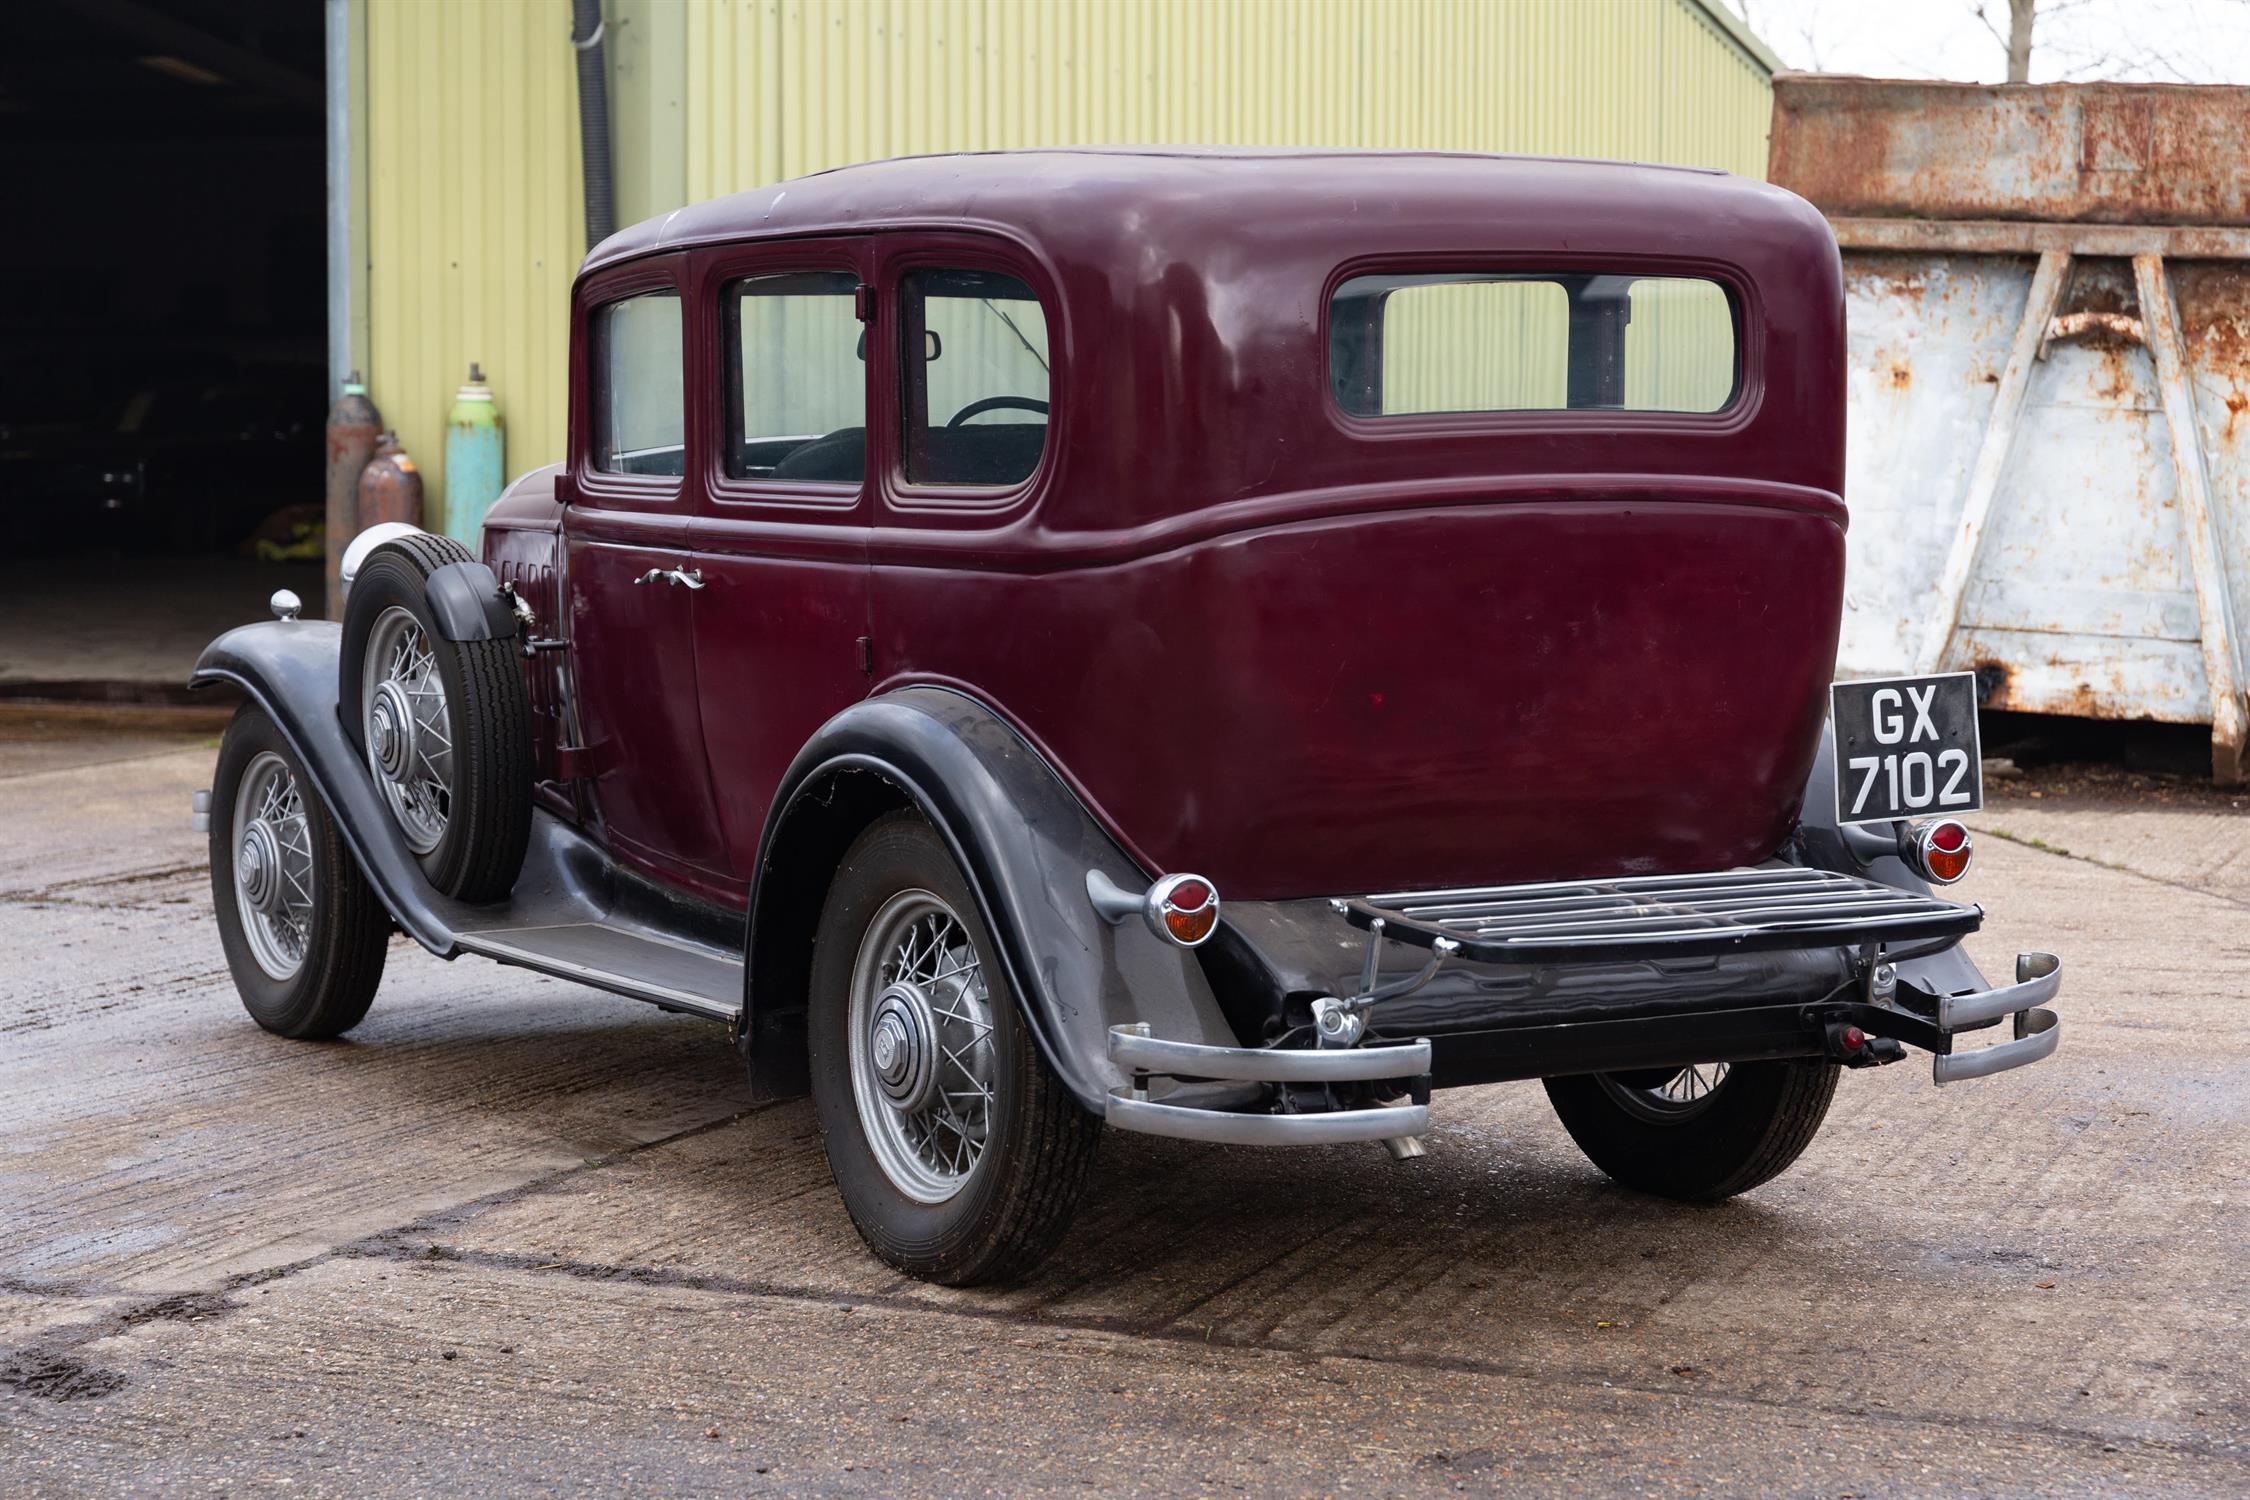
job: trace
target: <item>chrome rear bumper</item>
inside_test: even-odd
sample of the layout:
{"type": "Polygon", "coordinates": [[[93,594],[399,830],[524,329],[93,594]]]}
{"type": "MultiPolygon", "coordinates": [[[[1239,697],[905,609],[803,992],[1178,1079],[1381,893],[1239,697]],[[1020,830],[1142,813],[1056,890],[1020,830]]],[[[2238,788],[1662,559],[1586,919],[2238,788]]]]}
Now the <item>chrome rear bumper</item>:
{"type": "MultiPolygon", "coordinates": [[[[1110,1090],[1105,1115],[1108,1124],[1137,1132],[1219,1144],[1284,1145],[1400,1141],[1426,1133],[1433,1046],[1428,1039],[1354,1047],[1260,1048],[1214,1046],[1156,1038],[1145,1023],[1110,1027],[1109,1057],[1133,1082],[1110,1090]],[[1173,1102],[1150,1093],[1152,1079],[1274,1085],[1259,1108],[1216,1107],[1206,1102],[1173,1102]],[[1413,1102],[1318,1109],[1292,1109],[1290,1086],[1392,1083],[1413,1102]]],[[[1770,1015],[1769,1027],[1798,1028],[1817,1012],[1847,1013],[1874,1036],[1893,1035],[1921,1048],[1949,1049],[1956,1034],[2012,1018],[2014,1039],[1965,1052],[1940,1051],[1932,1060],[1937,1085],[1991,1076],[2042,1060],[2054,1052],[2060,1040],[2059,1017],[2048,1005],[2061,990],[2061,962],[2053,953],[2020,954],[2012,986],[1936,997],[1934,1018],[1927,1013],[1932,997],[1922,991],[1915,1012],[1889,1004],[1779,1005],[1741,1014],[1770,1015]]],[[[1580,1071],[1639,1064],[1617,1058],[1603,1042],[1601,1062],[1580,1051],[1554,1071],[1580,1071]]],[[[1562,1027],[1577,1034],[1662,1023],[1619,1020],[1562,1027]]],[[[1800,1055],[1785,1042],[1779,1050],[1737,1052],[1736,1057],[1800,1055]]],[[[1846,1062],[1864,1055],[1830,1051],[1826,1055],[1846,1062]]]]}
{"type": "Polygon", "coordinates": [[[2061,960],[2052,953],[2034,952],[2017,956],[2015,984],[1978,993],[1938,998],[1938,1030],[1948,1033],[2012,1016],[2014,1040],[1968,1052],[1939,1055],[1933,1059],[1933,1081],[1938,1085],[1985,1077],[2040,1061],[2054,1052],[2060,1041],[2059,1016],[2045,1006],[2060,992],[2061,960]]]}
{"type": "Polygon", "coordinates": [[[1419,1135],[1428,1128],[1427,1084],[1432,1048],[1427,1040],[1353,1048],[1291,1050],[1208,1046],[1154,1038],[1145,1022],[1110,1027],[1108,1048],[1113,1061],[1134,1078],[1132,1085],[1111,1089],[1105,1117],[1110,1125],[1137,1132],[1219,1144],[1284,1145],[1387,1141],[1419,1135]],[[1168,1103],[1149,1097],[1148,1084],[1152,1077],[1307,1085],[1393,1081],[1415,1085],[1416,1103],[1298,1113],[1247,1112],[1168,1103]]]}

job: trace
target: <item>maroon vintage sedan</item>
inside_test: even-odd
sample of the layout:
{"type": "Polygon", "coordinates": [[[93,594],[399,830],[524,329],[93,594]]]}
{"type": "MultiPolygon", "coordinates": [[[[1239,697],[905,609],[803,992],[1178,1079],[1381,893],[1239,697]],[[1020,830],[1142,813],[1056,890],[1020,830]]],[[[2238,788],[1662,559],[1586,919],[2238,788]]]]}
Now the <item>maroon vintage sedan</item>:
{"type": "Polygon", "coordinates": [[[1590,1159],[1629,1187],[1689,1199],[1737,1194],[1781,1172],[1812,1140],[1841,1072],[1931,1051],[1939,1083],[2015,1068],[2054,1049],[2059,961],[2032,953],[1995,989],[1958,948],[1982,912],[1931,893],[1965,873],[1981,777],[1971,676],[1830,685],[1844,579],[1844,343],[1837,249],[1820,216],[1786,191],[1699,170],[1459,155],[1082,150],[937,157],[856,166],[686,209],[617,235],[590,254],[573,293],[569,461],[520,478],[487,520],[481,553],[399,526],[354,541],[340,625],[282,616],[215,641],[195,676],[246,690],[203,806],[227,959],[253,1018],[283,1036],[333,1037],[366,1014],[394,926],[443,958],[474,953],[726,1022],[760,1096],[811,1092],[839,1191],[870,1246],[910,1273],[959,1284],[1023,1274],[1051,1250],[1080,1197],[1101,1126],[1239,1145],[1368,1142],[1419,1155],[1433,1088],[1537,1077],[1590,1159]],[[1956,1052],[1959,1034],[2007,1022],[2011,1038],[1956,1052]]]}

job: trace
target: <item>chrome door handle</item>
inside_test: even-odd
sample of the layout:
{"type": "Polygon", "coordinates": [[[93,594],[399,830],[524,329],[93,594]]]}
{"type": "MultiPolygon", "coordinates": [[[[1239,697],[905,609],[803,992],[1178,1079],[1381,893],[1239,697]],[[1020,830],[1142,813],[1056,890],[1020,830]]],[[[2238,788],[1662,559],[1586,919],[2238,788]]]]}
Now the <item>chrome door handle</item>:
{"type": "Polygon", "coordinates": [[[647,584],[667,576],[666,570],[659,568],[653,568],[632,580],[635,586],[647,584]]]}
{"type": "Polygon", "coordinates": [[[702,590],[705,586],[700,570],[690,569],[686,570],[653,568],[632,580],[635,585],[643,585],[662,579],[676,586],[683,586],[691,590],[702,590]]]}

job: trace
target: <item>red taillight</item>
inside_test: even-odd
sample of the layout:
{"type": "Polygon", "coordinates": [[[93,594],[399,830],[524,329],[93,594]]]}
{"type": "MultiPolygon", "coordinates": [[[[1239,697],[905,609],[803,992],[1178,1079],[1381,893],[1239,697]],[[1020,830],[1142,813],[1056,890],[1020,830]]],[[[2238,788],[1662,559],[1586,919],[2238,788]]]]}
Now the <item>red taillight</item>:
{"type": "Polygon", "coordinates": [[[1939,884],[1951,884],[1962,878],[1970,867],[1973,853],[1973,844],[1969,830],[1956,820],[1943,820],[1918,826],[1912,832],[1911,850],[1913,862],[1925,877],[1939,884]]]}
{"type": "Polygon", "coordinates": [[[1216,925],[1216,914],[1206,906],[1195,911],[1170,910],[1165,913],[1164,922],[1167,932],[1173,940],[1184,946],[1194,946],[1206,939],[1216,925]]]}
{"type": "Polygon", "coordinates": [[[1148,915],[1162,936],[1184,947],[1194,947],[1206,940],[1216,928],[1219,914],[1219,901],[1215,886],[1201,877],[1190,875],[1174,875],[1158,882],[1148,893],[1148,915]]]}

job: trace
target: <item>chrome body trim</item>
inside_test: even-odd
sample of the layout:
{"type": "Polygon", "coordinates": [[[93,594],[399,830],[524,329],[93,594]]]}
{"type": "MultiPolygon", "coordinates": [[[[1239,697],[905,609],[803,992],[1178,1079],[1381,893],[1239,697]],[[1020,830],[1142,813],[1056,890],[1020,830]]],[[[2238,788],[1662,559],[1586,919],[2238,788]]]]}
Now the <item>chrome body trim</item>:
{"type": "Polygon", "coordinates": [[[1221,1047],[1159,1039],[1147,1034],[1145,1024],[1125,1024],[1109,1028],[1110,1058],[1128,1072],[1237,1081],[1310,1083],[1353,1082],[1413,1078],[1430,1071],[1431,1045],[1427,1040],[1362,1048],[1281,1049],[1221,1047]]]}
{"type": "Polygon", "coordinates": [[[1267,1146],[1386,1142],[1423,1135],[1430,1125],[1427,1105],[1406,1105],[1300,1114],[1256,1114],[1170,1105],[1135,1097],[1130,1089],[1118,1088],[1110,1091],[1105,1117],[1109,1125],[1135,1132],[1216,1144],[1267,1146]]]}

